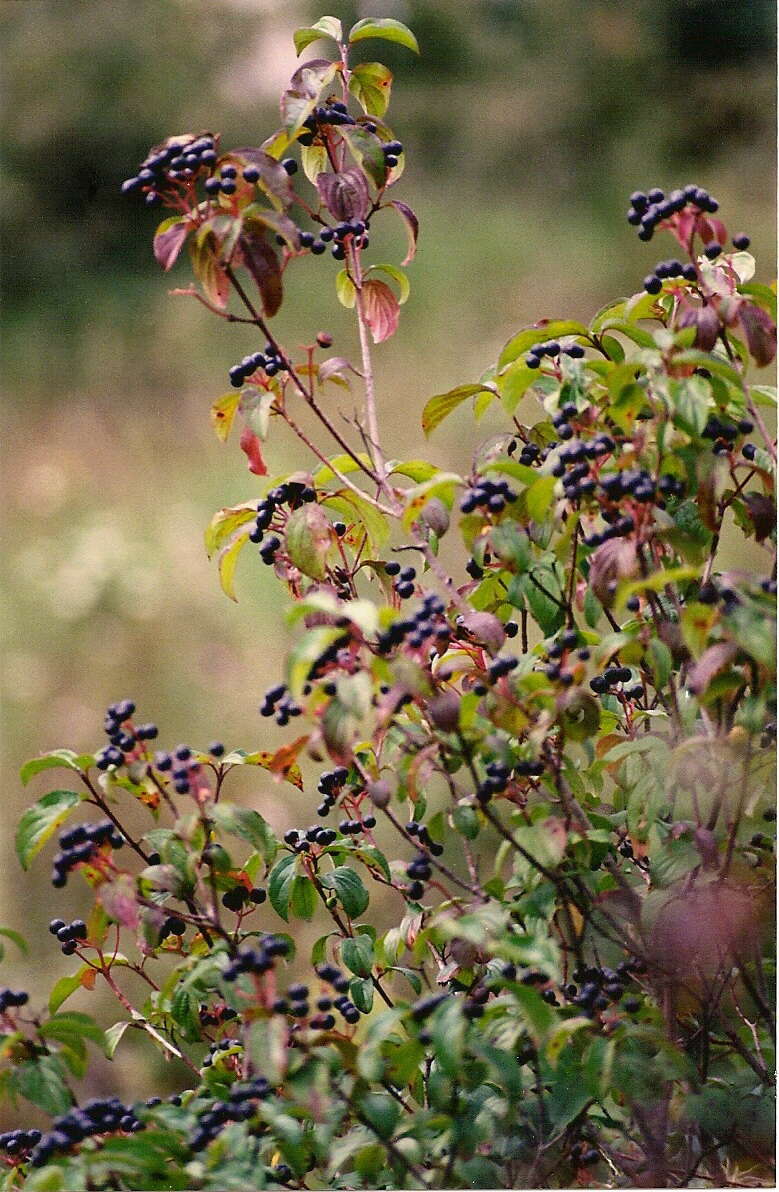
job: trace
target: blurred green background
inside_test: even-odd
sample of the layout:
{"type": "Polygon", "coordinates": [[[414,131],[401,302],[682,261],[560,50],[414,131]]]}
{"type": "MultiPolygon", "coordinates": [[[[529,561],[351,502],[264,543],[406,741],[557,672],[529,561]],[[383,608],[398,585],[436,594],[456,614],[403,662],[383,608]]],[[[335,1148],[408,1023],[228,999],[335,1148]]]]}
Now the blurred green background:
{"type": "MultiPolygon", "coordinates": [[[[2,700],[4,824],[0,873],[1,923],[25,930],[39,953],[23,963],[10,956],[2,982],[18,986],[74,967],[48,945],[47,919],[84,909],[76,881],[62,894],[48,887],[46,858],[26,877],[12,855],[13,828],[21,808],[47,788],[43,776],[25,793],[16,776],[26,757],[60,745],[92,750],[102,743],[102,711],[109,700],[132,696],[142,718],[159,721],[163,742],[225,740],[229,746],[274,747],[287,735],[256,715],[260,694],[279,675],[285,642],[282,606],[271,575],[247,552],[239,570],[237,607],[223,596],[202,547],[202,530],[216,507],[252,497],[258,487],[234,441],[221,447],[209,429],[208,406],[226,387],[226,369],[255,344],[245,329],[227,326],[187,299],[168,297],[170,286],[187,284],[186,262],[165,278],[150,255],[157,214],[118,193],[151,144],[174,132],[220,130],[224,146],[259,143],[277,126],[277,97],[295,66],[290,33],[323,11],[301,0],[6,0],[0,5],[5,67],[2,182],[3,302],[2,700]]],[[[324,9],[349,21],[368,15],[393,15],[413,26],[422,47],[421,59],[387,43],[369,42],[364,56],[385,60],[397,74],[389,121],[408,149],[407,169],[396,191],[421,217],[420,247],[398,336],[378,351],[381,418],[390,455],[422,454],[419,412],[427,396],[480,375],[513,330],[542,316],[588,317],[609,298],[636,290],[649,267],[672,246],[640,244],[624,219],[627,194],[636,187],[701,183],[718,196],[729,231],[751,234],[762,281],[773,277],[774,3],[764,0],[387,0],[381,4],[323,1],[324,9]]],[[[286,302],[276,322],[283,342],[295,344],[329,329],[339,355],[356,352],[349,316],[335,301],[330,256],[291,269],[286,302]]],[[[434,462],[462,468],[477,440],[465,410],[439,430],[430,448],[434,462]]],[[[243,785],[272,821],[290,822],[290,791],[256,777],[243,785]]],[[[400,223],[376,235],[374,260],[400,260],[405,250],[400,223]]],[[[282,436],[268,447],[271,469],[280,472],[301,460],[282,436]]],[[[104,1064],[93,1080],[115,1086],[116,1078],[104,1064]]],[[[134,1067],[123,1065],[124,1092],[134,1087],[134,1067]]],[[[136,1062],[149,1068],[154,1052],[142,1045],[136,1062]]],[[[487,418],[478,438],[500,428],[487,418]]]]}

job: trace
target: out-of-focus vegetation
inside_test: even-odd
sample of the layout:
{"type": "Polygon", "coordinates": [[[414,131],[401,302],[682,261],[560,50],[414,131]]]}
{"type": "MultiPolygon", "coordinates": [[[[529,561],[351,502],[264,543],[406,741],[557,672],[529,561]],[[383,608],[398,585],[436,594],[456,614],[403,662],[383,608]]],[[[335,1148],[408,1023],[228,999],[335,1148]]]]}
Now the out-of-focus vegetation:
{"type": "MultiPolygon", "coordinates": [[[[253,345],[246,329],[229,328],[183,297],[173,298],[148,249],[157,215],[119,197],[119,186],[151,145],[169,133],[212,128],[229,144],[261,140],[273,126],[275,96],[293,68],[290,32],[315,12],[294,0],[9,0],[1,9],[6,81],[2,202],[4,281],[3,637],[2,668],[3,785],[9,826],[25,801],[15,776],[20,761],[66,739],[75,748],[97,748],[104,704],[127,695],[162,725],[167,741],[188,736],[199,744],[229,723],[228,745],[280,744],[283,734],[257,717],[256,703],[282,658],[283,630],[269,577],[246,560],[239,575],[237,608],[226,602],[202,549],[202,530],[215,507],[251,497],[257,486],[234,449],[219,446],[208,425],[208,403],[225,390],[226,368],[253,345]]],[[[764,0],[589,0],[422,0],[396,4],[394,14],[414,26],[423,51],[419,62],[386,52],[403,83],[393,117],[408,149],[406,188],[421,219],[420,249],[402,332],[380,359],[381,413],[392,452],[412,455],[424,398],[484,368],[511,329],[543,313],[586,316],[615,292],[633,292],[655,257],[625,225],[626,195],[637,186],[704,184],[740,219],[765,264],[773,225],[773,5],[764,0]]],[[[6,831],[0,920],[35,937],[54,910],[68,916],[69,902],[30,906],[31,884],[21,885],[6,831]]],[[[326,325],[343,355],[352,349],[343,324],[325,321],[325,286],[306,289],[293,283],[280,320],[280,336],[326,325]]],[[[455,417],[433,447],[437,461],[461,465],[469,451],[455,417]]],[[[368,14],[371,6],[333,3],[330,10],[349,21],[368,14]]],[[[286,466],[274,444],[273,471],[286,466]]],[[[338,268],[323,258],[322,275],[338,268]]]]}

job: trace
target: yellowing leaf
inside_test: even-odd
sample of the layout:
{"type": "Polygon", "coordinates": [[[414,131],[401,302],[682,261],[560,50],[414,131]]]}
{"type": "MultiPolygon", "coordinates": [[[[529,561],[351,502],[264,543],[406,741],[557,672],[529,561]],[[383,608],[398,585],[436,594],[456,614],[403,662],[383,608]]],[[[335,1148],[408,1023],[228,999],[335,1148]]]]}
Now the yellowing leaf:
{"type": "Polygon", "coordinates": [[[210,410],[211,424],[220,441],[225,442],[229,435],[240,400],[240,396],[237,389],[225,394],[213,403],[210,410]]]}

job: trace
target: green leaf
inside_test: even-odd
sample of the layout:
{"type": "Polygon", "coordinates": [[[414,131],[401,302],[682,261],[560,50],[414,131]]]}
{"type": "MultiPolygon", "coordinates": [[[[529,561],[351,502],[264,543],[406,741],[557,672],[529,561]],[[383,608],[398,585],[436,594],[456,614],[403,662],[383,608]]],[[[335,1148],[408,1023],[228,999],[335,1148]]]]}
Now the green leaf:
{"type": "Polygon", "coordinates": [[[287,1026],[283,1016],[275,1015],[267,1018],[259,1018],[252,1022],[248,1032],[248,1044],[247,1049],[255,1071],[262,1073],[273,1086],[280,1084],[286,1072],[288,1051],[287,1026]]]}
{"type": "Polygon", "coordinates": [[[546,475],[537,477],[527,490],[525,497],[527,511],[531,519],[536,522],[543,522],[551,512],[553,501],[553,494],[557,481],[555,477],[546,475]]]}
{"type": "Polygon", "coordinates": [[[32,1103],[52,1116],[67,1112],[73,1102],[72,1096],[64,1080],[62,1066],[58,1057],[49,1055],[18,1064],[13,1073],[11,1087],[32,1103]]]}
{"type": "Polygon", "coordinates": [[[343,634],[343,630],[333,626],[319,626],[309,630],[294,646],[287,656],[287,678],[291,694],[296,698],[301,694],[312,667],[327,648],[343,634]]]}
{"type": "Polygon", "coordinates": [[[106,1047],[105,1033],[89,1015],[79,1012],[71,1011],[60,1014],[56,1014],[39,1027],[39,1034],[44,1037],[66,1042],[73,1036],[89,1040],[105,1051],[106,1047]]]}
{"type": "Polygon", "coordinates": [[[327,38],[337,42],[341,41],[343,36],[341,22],[338,18],[331,16],[323,16],[311,26],[298,28],[293,35],[293,41],[297,55],[300,56],[303,50],[315,41],[323,38],[327,38]]]}
{"type": "Polygon", "coordinates": [[[356,301],[356,290],[353,282],[345,269],[341,269],[336,276],[335,282],[336,288],[336,292],[339,302],[348,309],[354,308],[356,301]]]}
{"type": "Polygon", "coordinates": [[[307,146],[303,145],[301,149],[301,162],[305,175],[314,186],[318,176],[328,168],[327,151],[323,145],[315,145],[307,146]]]}
{"type": "Polygon", "coordinates": [[[359,1107],[364,1117],[369,1121],[380,1138],[385,1139],[391,1138],[401,1114],[401,1105],[387,1094],[370,1092],[363,1095],[359,1103],[359,1107]]]}
{"type": "Polygon", "coordinates": [[[105,1047],[107,1058],[112,1059],[121,1040],[128,1027],[133,1026],[132,1022],[128,1020],[115,1023],[105,1031],[105,1047]]]}
{"type": "Polygon", "coordinates": [[[77,772],[87,769],[94,764],[94,757],[88,754],[78,755],[73,751],[65,749],[57,749],[30,760],[23,765],[20,770],[20,778],[23,785],[27,785],[32,777],[43,771],[53,768],[67,768],[77,772]]]}
{"type": "Polygon", "coordinates": [[[234,585],[236,569],[239,555],[248,540],[248,532],[240,531],[235,538],[221,549],[217,557],[217,562],[221,587],[225,594],[232,600],[237,602],[234,585]]]}
{"type": "Polygon", "coordinates": [[[214,514],[205,532],[205,544],[206,552],[209,558],[227,541],[231,539],[236,531],[242,526],[255,520],[256,516],[257,501],[253,500],[231,507],[222,508],[214,514]]]}
{"type": "Polygon", "coordinates": [[[368,131],[361,125],[341,126],[341,132],[354,159],[366,174],[379,189],[383,188],[386,182],[388,170],[385,160],[381,141],[375,134],[368,131]]]}
{"type": "Polygon", "coordinates": [[[271,862],[274,858],[279,846],[277,838],[268,824],[257,811],[229,803],[219,803],[209,807],[208,816],[222,832],[244,839],[258,851],[266,862],[271,862]]]}
{"type": "Polygon", "coordinates": [[[368,905],[369,896],[358,874],[348,867],[342,866],[321,877],[321,882],[324,887],[334,890],[350,918],[361,915],[368,905]]]}
{"type": "Polygon", "coordinates": [[[350,31],[349,38],[350,45],[369,38],[378,38],[402,45],[419,54],[419,46],[415,36],[409,28],[400,21],[390,18],[367,18],[357,22],[350,31]]]}
{"type": "Polygon", "coordinates": [[[295,854],[290,854],[283,857],[275,866],[271,872],[268,882],[268,895],[270,903],[279,916],[287,922],[292,885],[295,875],[294,871],[296,860],[295,854]]]}
{"type": "Polygon", "coordinates": [[[525,353],[533,344],[559,338],[568,335],[587,335],[587,328],[579,322],[567,320],[552,320],[544,324],[522,330],[510,339],[504,347],[499,357],[498,364],[499,372],[525,353]]]}
{"type": "Polygon", "coordinates": [[[378,552],[388,540],[391,528],[382,513],[375,508],[367,499],[362,498],[349,489],[342,489],[323,498],[321,503],[339,513],[349,521],[354,521],[362,525],[366,532],[371,549],[378,552]]]}
{"type": "Polygon", "coordinates": [[[27,869],[31,861],[70,813],[82,800],[76,792],[65,790],[56,790],[48,793],[24,813],[18,825],[16,836],[16,853],[23,868],[27,869]]]}
{"type": "Polygon", "coordinates": [[[527,390],[539,379],[539,369],[530,369],[522,359],[514,362],[498,375],[497,383],[502,402],[507,413],[511,416],[527,390]]]}
{"type": "Polygon", "coordinates": [[[296,917],[309,921],[313,918],[317,907],[317,896],[315,888],[311,879],[302,875],[296,875],[293,879],[290,889],[289,907],[296,917]]]}
{"type": "Polygon", "coordinates": [[[324,579],[326,574],[325,559],[334,539],[334,535],[331,523],[317,503],[305,503],[292,512],[287,522],[285,533],[286,548],[291,561],[303,574],[315,579],[324,579]]]}
{"type": "Polygon", "coordinates": [[[478,383],[460,385],[445,393],[433,396],[426,402],[422,414],[422,429],[427,436],[464,401],[484,391],[494,393],[494,389],[478,383]]]}
{"type": "Polygon", "coordinates": [[[358,63],[354,68],[349,79],[349,89],[367,114],[381,117],[386,112],[390,99],[393,76],[391,72],[384,64],[377,62],[358,63]]]}
{"type": "Polygon", "coordinates": [[[406,275],[402,270],[397,267],[390,264],[379,263],[372,265],[368,271],[369,273],[375,270],[382,271],[393,279],[398,285],[400,292],[398,299],[400,305],[405,303],[410,293],[410,284],[406,275]]]}
{"type": "MultiPolygon", "coordinates": [[[[22,954],[26,956],[29,952],[27,943],[23,935],[13,929],[0,927],[0,936],[8,939],[13,942],[22,954]]],[[[6,951],[0,942],[0,959],[1,961],[6,951]]]]}
{"type": "Polygon", "coordinates": [[[363,1013],[369,1013],[373,1006],[374,994],[374,987],[372,981],[367,978],[354,977],[350,982],[350,993],[351,999],[356,1007],[363,1013]]]}
{"type": "Polygon", "coordinates": [[[341,955],[343,964],[359,977],[369,977],[373,966],[373,943],[369,935],[361,933],[343,940],[341,946],[341,955]]]}

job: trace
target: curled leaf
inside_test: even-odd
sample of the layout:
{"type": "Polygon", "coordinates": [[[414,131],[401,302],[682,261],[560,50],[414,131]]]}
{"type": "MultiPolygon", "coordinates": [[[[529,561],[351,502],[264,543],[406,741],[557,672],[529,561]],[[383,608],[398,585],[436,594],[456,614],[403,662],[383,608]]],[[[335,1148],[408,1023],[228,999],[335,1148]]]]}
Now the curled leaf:
{"type": "Polygon", "coordinates": [[[413,259],[416,252],[419,229],[419,221],[413,210],[406,204],[398,200],[393,200],[389,205],[398,211],[405,223],[408,239],[408,248],[406,256],[401,265],[408,265],[413,259]]]}

